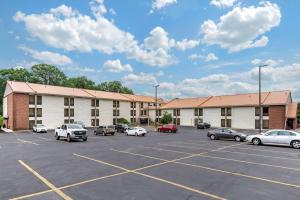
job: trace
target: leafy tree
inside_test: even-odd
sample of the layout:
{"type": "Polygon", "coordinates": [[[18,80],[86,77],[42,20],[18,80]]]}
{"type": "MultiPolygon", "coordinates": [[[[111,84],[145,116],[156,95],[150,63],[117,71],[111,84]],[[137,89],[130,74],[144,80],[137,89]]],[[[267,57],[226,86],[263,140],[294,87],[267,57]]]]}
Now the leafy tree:
{"type": "Polygon", "coordinates": [[[129,124],[128,120],[124,118],[118,118],[117,121],[118,124],[129,124]]]}
{"type": "Polygon", "coordinates": [[[88,77],[83,76],[79,76],[79,77],[72,78],[68,78],[66,82],[66,86],[71,87],[77,88],[90,89],[94,89],[95,87],[95,83],[87,78],[88,77]]]}
{"type": "Polygon", "coordinates": [[[172,117],[171,113],[169,113],[166,111],[164,111],[162,118],[160,120],[161,123],[164,124],[170,124],[168,123],[172,122],[172,117]]]}
{"type": "Polygon", "coordinates": [[[33,78],[35,82],[48,85],[55,85],[64,86],[66,81],[66,77],[65,74],[56,67],[51,65],[45,64],[39,64],[37,65],[33,65],[31,69],[33,78]]]}
{"type": "Polygon", "coordinates": [[[97,85],[95,89],[103,91],[112,92],[116,92],[128,94],[133,94],[133,91],[130,89],[124,86],[123,87],[120,81],[112,81],[110,82],[104,82],[100,84],[97,85]]]}
{"type": "Polygon", "coordinates": [[[3,116],[0,115],[0,127],[4,126],[3,125],[4,120],[3,116]]]}

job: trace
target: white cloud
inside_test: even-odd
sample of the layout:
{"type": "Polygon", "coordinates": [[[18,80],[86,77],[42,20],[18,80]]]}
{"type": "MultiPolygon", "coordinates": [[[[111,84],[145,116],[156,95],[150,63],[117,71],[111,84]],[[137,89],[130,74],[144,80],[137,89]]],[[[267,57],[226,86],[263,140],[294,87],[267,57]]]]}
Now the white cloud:
{"type": "Polygon", "coordinates": [[[154,75],[153,74],[149,74],[141,72],[140,74],[136,74],[132,73],[129,74],[124,77],[123,78],[124,82],[129,85],[132,84],[144,84],[153,85],[157,83],[157,81],[154,75]]]}
{"type": "Polygon", "coordinates": [[[155,11],[155,10],[159,10],[163,8],[172,4],[178,3],[177,2],[177,0],[153,0],[152,3],[152,8],[150,12],[151,13],[155,11]]]}
{"type": "Polygon", "coordinates": [[[235,3],[237,0],[211,0],[210,5],[213,5],[219,8],[223,8],[232,7],[235,3]]]}
{"type": "Polygon", "coordinates": [[[33,49],[29,48],[25,46],[20,46],[19,48],[30,55],[30,56],[36,60],[40,61],[47,64],[59,65],[60,66],[65,65],[73,63],[72,62],[71,58],[68,57],[64,55],[60,55],[62,54],[46,51],[37,51],[33,49]]]}
{"type": "Polygon", "coordinates": [[[108,54],[119,53],[125,53],[127,57],[150,66],[157,66],[161,67],[173,64],[177,61],[169,54],[167,50],[163,48],[153,49],[144,49],[143,45],[139,45],[132,34],[122,30],[104,16],[107,11],[103,0],[90,1],[90,7],[94,17],[82,14],[76,10],[65,5],[50,9],[49,12],[38,14],[25,14],[18,10],[13,19],[18,22],[24,22],[26,29],[32,38],[37,38],[46,44],[52,47],[59,48],[69,51],[91,52],[95,50],[99,52],[108,54]]]}
{"type": "Polygon", "coordinates": [[[175,46],[178,50],[185,51],[185,50],[193,48],[199,45],[200,41],[198,40],[192,40],[184,39],[181,41],[177,41],[175,45],[175,46]]]}
{"type": "Polygon", "coordinates": [[[194,61],[198,60],[202,60],[206,62],[215,61],[219,59],[214,53],[208,53],[207,55],[193,54],[188,57],[189,60],[194,61]]]}
{"type": "Polygon", "coordinates": [[[156,73],[156,75],[157,77],[164,76],[164,71],[160,70],[156,73]]]}
{"type": "Polygon", "coordinates": [[[133,70],[130,64],[128,64],[122,65],[120,60],[118,59],[116,60],[110,60],[106,61],[103,65],[103,69],[108,71],[111,72],[115,72],[115,73],[127,71],[128,72],[132,72],[133,70]]]}
{"type": "Polygon", "coordinates": [[[205,21],[201,26],[201,32],[203,36],[202,42],[211,45],[219,45],[223,48],[228,49],[229,52],[237,52],[248,48],[261,47],[265,46],[268,42],[268,37],[264,35],[264,34],[280,24],[281,18],[281,14],[279,6],[277,4],[273,4],[269,2],[263,2],[257,7],[252,6],[248,7],[236,7],[231,11],[221,17],[218,23],[213,22],[215,21],[209,20],[205,21]]]}
{"type": "Polygon", "coordinates": [[[259,59],[255,59],[251,61],[252,64],[257,65],[262,65],[262,64],[270,66],[276,66],[284,62],[282,61],[284,60],[275,60],[271,59],[263,60],[259,59]]]}

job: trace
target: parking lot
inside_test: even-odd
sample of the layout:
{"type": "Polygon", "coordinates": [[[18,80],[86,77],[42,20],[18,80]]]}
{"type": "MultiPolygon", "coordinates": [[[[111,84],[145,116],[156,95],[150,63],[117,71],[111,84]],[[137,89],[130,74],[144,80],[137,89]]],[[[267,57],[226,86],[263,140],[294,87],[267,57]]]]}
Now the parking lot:
{"type": "Polygon", "coordinates": [[[133,200],[137,199],[150,200],[189,200],[210,199],[255,200],[277,199],[300,200],[300,151],[289,147],[255,146],[244,143],[238,143],[233,141],[209,140],[206,135],[207,130],[197,130],[193,128],[180,128],[177,134],[150,132],[144,137],[126,136],[118,133],[114,136],[94,136],[90,129],[88,142],[75,142],[55,141],[53,131],[44,134],[20,133],[0,134],[0,199],[78,199],[133,200]]]}

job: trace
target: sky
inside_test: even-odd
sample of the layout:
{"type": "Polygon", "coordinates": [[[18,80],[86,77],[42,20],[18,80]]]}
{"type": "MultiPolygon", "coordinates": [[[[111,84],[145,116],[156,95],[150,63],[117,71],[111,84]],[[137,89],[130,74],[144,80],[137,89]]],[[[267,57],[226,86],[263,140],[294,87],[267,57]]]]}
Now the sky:
{"type": "Polygon", "coordinates": [[[299,11],[300,1],[284,0],[261,1],[249,0],[136,0],[93,0],[87,1],[55,0],[47,1],[25,0],[1,0],[0,5],[0,68],[30,67],[35,64],[46,63],[57,66],[67,75],[72,77],[84,75],[98,83],[106,81],[119,80],[125,85],[133,89],[136,94],[154,95],[154,85],[159,84],[158,92],[159,96],[166,99],[254,92],[258,92],[258,65],[267,64],[262,70],[262,91],[281,90],[291,90],[294,101],[300,101],[300,15],[299,11]]]}

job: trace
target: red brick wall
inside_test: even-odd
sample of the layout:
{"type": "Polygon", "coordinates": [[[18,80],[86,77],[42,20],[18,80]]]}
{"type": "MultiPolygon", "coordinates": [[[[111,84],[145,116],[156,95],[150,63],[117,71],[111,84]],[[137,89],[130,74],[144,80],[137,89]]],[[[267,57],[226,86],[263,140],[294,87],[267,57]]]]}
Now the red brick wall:
{"type": "Polygon", "coordinates": [[[269,109],[269,128],[272,129],[284,129],[285,127],[285,106],[270,106],[269,109]]]}
{"type": "Polygon", "coordinates": [[[13,130],[25,130],[29,129],[29,96],[26,94],[15,94],[17,93],[13,94],[13,130]]]}

